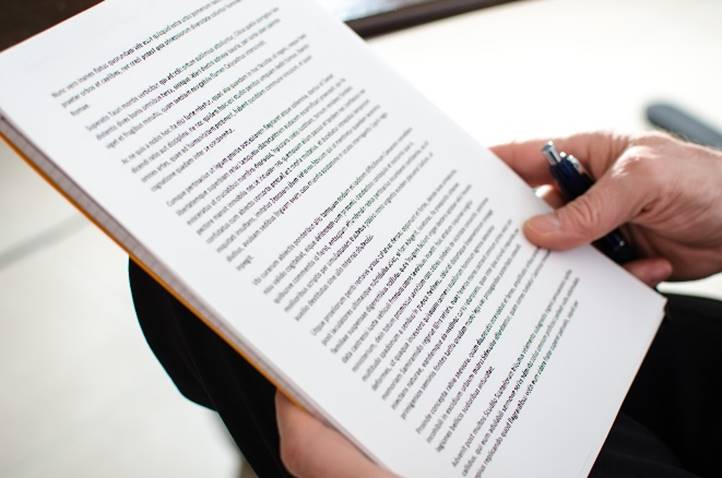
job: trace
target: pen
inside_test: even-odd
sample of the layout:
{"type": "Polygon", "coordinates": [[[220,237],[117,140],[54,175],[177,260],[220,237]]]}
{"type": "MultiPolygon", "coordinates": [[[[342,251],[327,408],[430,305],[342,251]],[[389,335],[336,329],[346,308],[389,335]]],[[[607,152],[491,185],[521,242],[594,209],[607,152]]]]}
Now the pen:
{"type": "MultiPolygon", "coordinates": [[[[569,202],[585,193],[593,184],[592,178],[588,175],[579,161],[572,155],[557,150],[552,141],[542,147],[542,152],[550,164],[550,170],[561,191],[569,202]]],[[[634,260],[637,256],[633,247],[623,235],[619,229],[615,229],[605,236],[594,242],[594,246],[607,256],[619,264],[634,260]]]]}

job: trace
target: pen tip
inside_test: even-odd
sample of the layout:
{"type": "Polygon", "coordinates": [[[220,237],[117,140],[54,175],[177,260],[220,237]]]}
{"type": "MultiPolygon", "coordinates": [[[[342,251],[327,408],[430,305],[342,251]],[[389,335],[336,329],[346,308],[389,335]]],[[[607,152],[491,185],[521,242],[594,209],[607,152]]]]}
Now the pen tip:
{"type": "Polygon", "coordinates": [[[549,141],[543,146],[542,151],[543,154],[551,165],[553,166],[560,162],[562,158],[552,141],[549,141]]]}

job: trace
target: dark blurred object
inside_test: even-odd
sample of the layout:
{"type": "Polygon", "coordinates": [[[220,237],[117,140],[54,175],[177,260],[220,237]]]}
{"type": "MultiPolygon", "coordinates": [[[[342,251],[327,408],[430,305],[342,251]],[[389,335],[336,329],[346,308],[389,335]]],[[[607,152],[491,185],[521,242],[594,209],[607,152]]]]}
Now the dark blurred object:
{"type": "Polygon", "coordinates": [[[695,117],[689,113],[673,105],[665,103],[653,103],[646,108],[646,115],[648,120],[651,124],[686,140],[705,146],[722,149],[722,133],[718,130],[695,117]]]}
{"type": "Polygon", "coordinates": [[[354,30],[363,37],[367,37],[396,30],[466,12],[481,8],[507,3],[513,0],[320,0],[337,14],[354,30]]]}
{"type": "MultiPolygon", "coordinates": [[[[333,11],[360,35],[366,37],[430,21],[480,8],[508,2],[512,0],[319,0],[322,4],[333,11]]],[[[99,3],[100,0],[5,0],[0,7],[0,50],[7,48],[68,18],[99,3]]]]}
{"type": "Polygon", "coordinates": [[[0,6],[0,50],[3,50],[70,17],[99,3],[101,0],[4,0],[0,6]]]}

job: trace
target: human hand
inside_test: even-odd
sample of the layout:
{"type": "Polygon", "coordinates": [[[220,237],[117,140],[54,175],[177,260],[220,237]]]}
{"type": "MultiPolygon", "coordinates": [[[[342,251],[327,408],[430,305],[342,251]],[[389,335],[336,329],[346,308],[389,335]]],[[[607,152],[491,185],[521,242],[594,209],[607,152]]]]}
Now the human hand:
{"type": "Polygon", "coordinates": [[[390,478],[394,476],[371,461],[337,431],[325,425],[305,411],[293,404],[280,393],[276,392],[276,410],[280,439],[281,457],[287,469],[295,476],[302,478],[310,477],[359,478],[373,477],[390,478]]]}
{"type": "Polygon", "coordinates": [[[553,140],[558,149],[576,156],[597,182],[586,194],[566,204],[552,179],[547,162],[540,152],[546,140],[500,145],[491,149],[532,186],[542,186],[544,199],[557,209],[551,213],[531,218],[524,224],[524,233],[531,242],[547,249],[564,250],[590,243],[622,225],[625,232],[643,258],[624,265],[628,270],[651,286],[669,278],[680,280],[701,278],[722,270],[722,153],[678,140],[660,133],[646,133],[635,136],[599,132],[576,135],[553,140]]]}

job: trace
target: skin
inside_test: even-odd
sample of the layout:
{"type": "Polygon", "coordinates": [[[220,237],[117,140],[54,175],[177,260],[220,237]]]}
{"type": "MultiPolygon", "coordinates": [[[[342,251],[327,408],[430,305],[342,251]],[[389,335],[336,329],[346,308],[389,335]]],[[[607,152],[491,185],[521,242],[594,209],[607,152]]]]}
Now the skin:
{"type": "MultiPolygon", "coordinates": [[[[643,258],[624,265],[627,270],[652,287],[665,279],[686,280],[701,278],[722,271],[722,153],[687,143],[659,133],[649,133],[633,136],[602,132],[595,132],[554,139],[557,148],[577,157],[597,183],[584,195],[566,204],[553,182],[547,163],[539,151],[547,140],[537,140],[496,146],[491,149],[531,186],[538,187],[543,198],[556,209],[551,213],[531,218],[524,224],[524,233],[530,242],[550,250],[565,250],[588,244],[621,226],[643,258]]],[[[300,477],[335,477],[339,478],[390,477],[395,475],[373,463],[340,434],[277,393],[276,404],[282,459],[291,473],[300,477]]]]}

